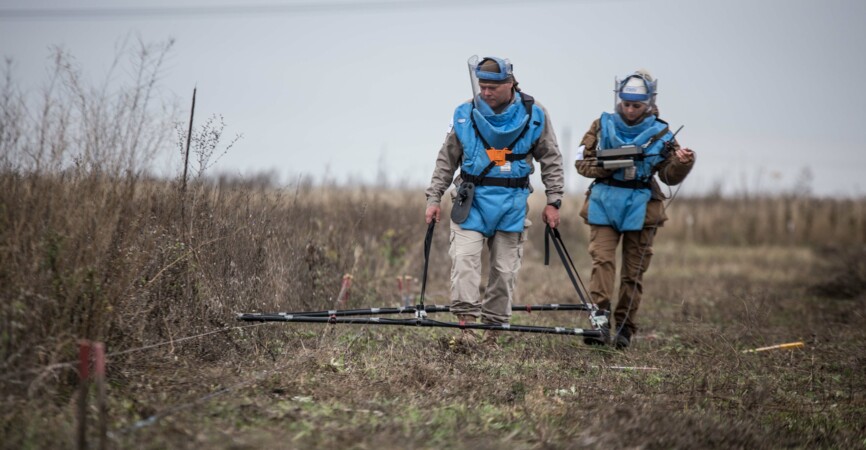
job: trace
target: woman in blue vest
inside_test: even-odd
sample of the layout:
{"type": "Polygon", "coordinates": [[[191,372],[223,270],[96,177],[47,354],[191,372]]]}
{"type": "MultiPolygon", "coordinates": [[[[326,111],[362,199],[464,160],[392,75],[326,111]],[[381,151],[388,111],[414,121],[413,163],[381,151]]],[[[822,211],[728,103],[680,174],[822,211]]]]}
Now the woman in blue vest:
{"type": "MultiPolygon", "coordinates": [[[[642,278],[651,261],[653,239],[657,230],[666,220],[663,203],[664,196],[654,177],[669,185],[681,183],[694,165],[695,155],[689,148],[680,148],[666,122],[659,119],[656,105],[657,83],[648,72],[640,70],[620,80],[616,80],[615,113],[604,113],[594,121],[582,140],[575,165],[579,174],[594,179],[580,214],[591,227],[589,249],[593,263],[589,292],[600,309],[610,311],[616,271],[616,247],[622,239],[622,261],[619,297],[614,312],[616,328],[612,342],[618,348],[627,348],[638,328],[636,320],[642,294],[642,278]]],[[[587,344],[607,344],[607,338],[584,338],[587,344]]]]}
{"type": "MultiPolygon", "coordinates": [[[[439,152],[430,185],[426,191],[427,202],[426,223],[440,220],[440,199],[453,180],[458,188],[453,193],[450,254],[452,259],[451,282],[451,310],[461,322],[475,322],[479,317],[483,323],[509,323],[517,273],[521,265],[524,227],[530,222],[527,218],[527,199],[530,193],[529,176],[534,170],[533,159],[540,162],[542,180],[545,186],[547,205],[542,214],[542,220],[554,228],[559,224],[559,207],[563,190],[564,179],[561,156],[547,111],[530,96],[519,89],[510,61],[494,57],[480,59],[476,56],[468,60],[474,98],[456,107],[451,127],[439,152]],[[485,242],[490,251],[490,273],[482,302],[479,292],[482,248],[485,242]],[[455,181],[454,175],[458,168],[461,172],[455,181]]],[[[475,340],[473,333],[461,333],[461,340],[475,340]]],[[[491,343],[493,334],[487,334],[485,341],[491,343]]]]}

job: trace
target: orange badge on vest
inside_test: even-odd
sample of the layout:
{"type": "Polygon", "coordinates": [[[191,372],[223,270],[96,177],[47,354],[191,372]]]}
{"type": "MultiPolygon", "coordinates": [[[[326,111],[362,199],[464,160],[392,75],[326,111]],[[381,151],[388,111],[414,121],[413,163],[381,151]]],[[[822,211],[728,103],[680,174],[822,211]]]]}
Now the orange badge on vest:
{"type": "Polygon", "coordinates": [[[488,148],[486,152],[490,160],[495,163],[496,166],[503,166],[506,162],[506,155],[513,153],[509,148],[500,149],[488,148]]]}

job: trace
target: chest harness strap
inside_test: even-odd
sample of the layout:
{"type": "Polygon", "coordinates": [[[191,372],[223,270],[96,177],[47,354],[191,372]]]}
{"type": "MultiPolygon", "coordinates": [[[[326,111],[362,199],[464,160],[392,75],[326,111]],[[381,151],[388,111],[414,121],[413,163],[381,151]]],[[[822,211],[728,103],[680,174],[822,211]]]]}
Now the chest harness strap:
{"type": "MultiPolygon", "coordinates": [[[[479,131],[475,122],[470,116],[470,121],[476,134],[488,152],[495,151],[504,151],[504,161],[510,162],[523,160],[528,157],[528,153],[520,154],[511,153],[511,149],[521,140],[529,129],[532,117],[532,107],[534,103],[534,98],[527,94],[521,92],[522,102],[529,118],[521,132],[508,146],[501,150],[495,149],[490,145],[479,131]]],[[[497,160],[493,160],[484,168],[480,174],[476,176],[471,174],[461,173],[462,180],[472,183],[476,186],[497,186],[513,188],[529,188],[529,175],[518,178],[493,177],[487,178],[488,173],[497,165],[497,160]]]]}

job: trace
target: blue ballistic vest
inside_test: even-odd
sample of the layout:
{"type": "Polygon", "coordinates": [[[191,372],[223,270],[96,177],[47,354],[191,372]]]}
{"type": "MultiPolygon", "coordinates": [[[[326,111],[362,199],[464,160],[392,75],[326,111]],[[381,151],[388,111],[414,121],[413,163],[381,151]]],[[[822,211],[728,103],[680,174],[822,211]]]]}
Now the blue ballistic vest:
{"type": "Polygon", "coordinates": [[[614,180],[607,184],[601,180],[594,183],[591,188],[588,211],[588,222],[593,225],[610,226],[620,232],[641,230],[644,226],[647,204],[651,198],[651,183],[654,167],[665,159],[663,152],[666,143],[672,139],[672,134],[667,129],[667,124],[659,120],[653,115],[648,116],[641,122],[631,126],[627,125],[618,114],[603,113],[600,120],[601,128],[598,145],[598,149],[611,149],[631,145],[643,147],[643,159],[635,159],[636,175],[633,187],[624,187],[616,181],[625,181],[624,174],[625,169],[616,169],[611,176],[614,180]]]}
{"type": "MultiPolygon", "coordinates": [[[[533,103],[531,107],[531,118],[527,111],[520,93],[516,92],[514,102],[501,114],[494,114],[485,104],[476,109],[471,101],[463,104],[456,108],[453,119],[454,131],[463,148],[462,173],[478,177],[491,163],[479,133],[494,148],[500,149],[512,143],[528,124],[527,130],[511,149],[514,155],[527,155],[541,135],[545,119],[542,109],[533,103]]],[[[524,187],[489,186],[482,183],[475,187],[475,192],[468,218],[460,225],[462,229],[477,231],[489,238],[497,231],[523,232],[526,213],[526,203],[529,193],[528,184],[524,187]]],[[[532,163],[524,157],[501,166],[494,166],[484,178],[525,178],[530,174],[532,163]]]]}

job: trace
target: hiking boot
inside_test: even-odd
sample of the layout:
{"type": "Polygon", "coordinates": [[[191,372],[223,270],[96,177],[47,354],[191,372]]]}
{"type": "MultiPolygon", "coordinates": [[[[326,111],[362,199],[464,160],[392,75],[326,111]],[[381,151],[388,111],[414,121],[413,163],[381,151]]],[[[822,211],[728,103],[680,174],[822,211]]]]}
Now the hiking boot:
{"type": "Polygon", "coordinates": [[[604,346],[609,345],[610,339],[610,327],[608,324],[604,324],[597,330],[601,332],[601,337],[589,336],[584,336],[584,342],[586,345],[597,346],[604,346]]]}
{"type": "Polygon", "coordinates": [[[605,310],[595,310],[592,314],[591,320],[596,329],[601,332],[601,337],[584,336],[584,342],[586,345],[605,346],[609,344],[610,340],[610,335],[609,312],[605,310]]]}
{"type": "Polygon", "coordinates": [[[450,350],[459,353],[467,353],[477,348],[480,340],[477,334],[471,330],[460,330],[460,332],[443,339],[441,342],[450,350]]]}
{"type": "Polygon", "coordinates": [[[623,350],[629,347],[633,334],[632,330],[624,326],[615,337],[614,342],[615,348],[619,350],[623,350]]]}
{"type": "Polygon", "coordinates": [[[488,347],[497,348],[499,347],[498,343],[498,339],[501,332],[494,330],[485,330],[481,343],[483,345],[488,347]]]}
{"type": "MultiPolygon", "coordinates": [[[[479,338],[477,334],[474,330],[470,329],[461,329],[456,339],[459,343],[469,346],[476,346],[479,342],[479,338]]],[[[457,315],[458,321],[462,323],[471,324],[475,323],[476,321],[475,317],[468,315],[457,315]]]]}
{"type": "Polygon", "coordinates": [[[459,334],[458,339],[462,344],[469,346],[474,346],[478,344],[480,340],[478,335],[475,331],[471,330],[461,330],[460,336],[459,334]]]}

